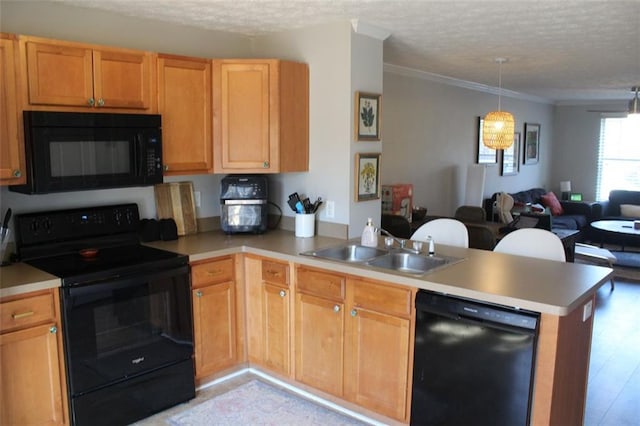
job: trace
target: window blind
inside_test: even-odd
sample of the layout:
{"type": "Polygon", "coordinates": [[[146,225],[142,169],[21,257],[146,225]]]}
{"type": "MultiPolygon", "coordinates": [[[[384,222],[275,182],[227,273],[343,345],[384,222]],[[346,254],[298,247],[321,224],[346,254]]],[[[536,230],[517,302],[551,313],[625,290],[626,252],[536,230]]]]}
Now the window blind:
{"type": "Polygon", "coordinates": [[[615,189],[640,190],[640,119],[625,117],[602,117],[600,128],[600,137],[597,168],[596,193],[598,200],[607,200],[610,191],[615,189]]]}

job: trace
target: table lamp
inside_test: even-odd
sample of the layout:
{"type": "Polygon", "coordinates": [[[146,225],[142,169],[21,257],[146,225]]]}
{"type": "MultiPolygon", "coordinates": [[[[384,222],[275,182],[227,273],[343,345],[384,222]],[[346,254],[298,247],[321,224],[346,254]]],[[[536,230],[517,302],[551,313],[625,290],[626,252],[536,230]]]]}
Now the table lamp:
{"type": "Polygon", "coordinates": [[[560,186],[561,196],[562,200],[569,200],[571,192],[571,181],[562,181],[560,182],[560,186]]]}

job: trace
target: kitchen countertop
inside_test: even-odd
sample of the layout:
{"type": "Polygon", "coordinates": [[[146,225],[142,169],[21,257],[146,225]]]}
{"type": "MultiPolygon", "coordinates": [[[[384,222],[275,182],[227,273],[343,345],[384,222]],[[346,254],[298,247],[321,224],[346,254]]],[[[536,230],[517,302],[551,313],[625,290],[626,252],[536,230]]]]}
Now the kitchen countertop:
{"type": "Polygon", "coordinates": [[[0,297],[6,297],[41,290],[60,287],[61,281],[59,278],[24,263],[17,263],[11,265],[0,267],[0,297]]]}
{"type": "MultiPolygon", "coordinates": [[[[611,268],[580,264],[559,262],[509,255],[482,250],[451,247],[436,244],[436,254],[464,258],[462,261],[420,276],[415,276],[358,265],[321,259],[299,255],[303,252],[336,245],[347,244],[345,240],[327,237],[296,238],[292,231],[276,230],[260,235],[242,234],[227,236],[219,230],[186,236],[174,241],[157,241],[147,245],[188,255],[191,262],[239,252],[250,253],[349,274],[485,301],[555,315],[564,316],[589,299],[593,292],[609,279],[613,272],[611,268]]],[[[22,263],[2,268],[0,278],[0,297],[38,289],[59,286],[61,280],[22,263]]]]}

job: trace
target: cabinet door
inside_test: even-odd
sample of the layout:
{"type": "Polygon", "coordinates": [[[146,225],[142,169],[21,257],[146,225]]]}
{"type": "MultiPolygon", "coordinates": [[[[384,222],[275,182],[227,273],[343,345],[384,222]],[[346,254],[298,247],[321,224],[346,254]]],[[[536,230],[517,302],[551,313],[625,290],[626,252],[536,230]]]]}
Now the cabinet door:
{"type": "Polygon", "coordinates": [[[277,135],[278,128],[270,129],[270,63],[231,63],[214,61],[215,84],[214,89],[214,110],[218,127],[216,131],[219,137],[213,139],[217,147],[215,162],[221,168],[215,172],[228,171],[241,171],[245,169],[253,169],[259,172],[269,172],[271,161],[270,131],[277,135]]]}
{"type": "Polygon", "coordinates": [[[3,185],[23,183],[25,179],[23,162],[24,154],[18,126],[19,121],[18,114],[18,107],[16,90],[17,86],[16,79],[16,44],[14,40],[0,38],[0,184],[3,185]]]}
{"type": "Polygon", "coordinates": [[[343,378],[344,322],[344,304],[311,295],[298,293],[296,297],[295,344],[296,372],[296,380],[337,396],[343,396],[343,378]]]}
{"type": "Polygon", "coordinates": [[[234,282],[224,282],[222,283],[198,288],[193,290],[193,307],[194,325],[196,378],[200,378],[234,365],[236,361],[236,340],[235,299],[234,282]]]}
{"type": "Polygon", "coordinates": [[[26,41],[28,97],[29,104],[40,105],[51,105],[91,107],[94,101],[93,90],[93,78],[92,49],[63,43],[58,44],[53,41],[50,43],[26,41]]]}
{"type": "Polygon", "coordinates": [[[162,56],[158,57],[158,87],[159,113],[162,114],[163,160],[165,168],[165,175],[191,173],[212,173],[212,111],[211,62],[206,60],[162,56]]]}
{"type": "Polygon", "coordinates": [[[146,52],[139,52],[112,50],[93,50],[93,72],[95,101],[97,107],[112,108],[122,108],[147,110],[151,108],[152,69],[151,65],[152,55],[146,52]]]}
{"type": "Polygon", "coordinates": [[[289,298],[289,293],[288,289],[265,282],[263,285],[263,309],[264,343],[265,357],[264,362],[266,366],[284,374],[288,374],[290,366],[290,355],[289,298]]]}
{"type": "Polygon", "coordinates": [[[346,397],[357,404],[393,418],[404,420],[406,412],[408,377],[410,320],[360,308],[349,311],[347,323],[350,338],[346,345],[345,360],[345,376],[346,397]]]}
{"type": "Polygon", "coordinates": [[[0,424],[6,425],[21,424],[65,424],[57,341],[57,330],[54,323],[35,327],[0,335],[0,424]]]}

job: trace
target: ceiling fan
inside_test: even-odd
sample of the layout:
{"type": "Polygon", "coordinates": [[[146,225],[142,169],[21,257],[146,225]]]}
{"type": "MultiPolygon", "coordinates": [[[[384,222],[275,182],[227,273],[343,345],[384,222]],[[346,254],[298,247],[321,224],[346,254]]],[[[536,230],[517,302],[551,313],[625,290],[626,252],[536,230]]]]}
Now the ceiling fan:
{"type": "Polygon", "coordinates": [[[629,102],[628,108],[624,110],[605,110],[607,109],[598,110],[588,109],[587,112],[602,113],[619,113],[636,114],[640,114],[640,97],[639,99],[640,86],[634,86],[631,88],[631,92],[634,93],[634,98],[631,100],[629,102]]]}

